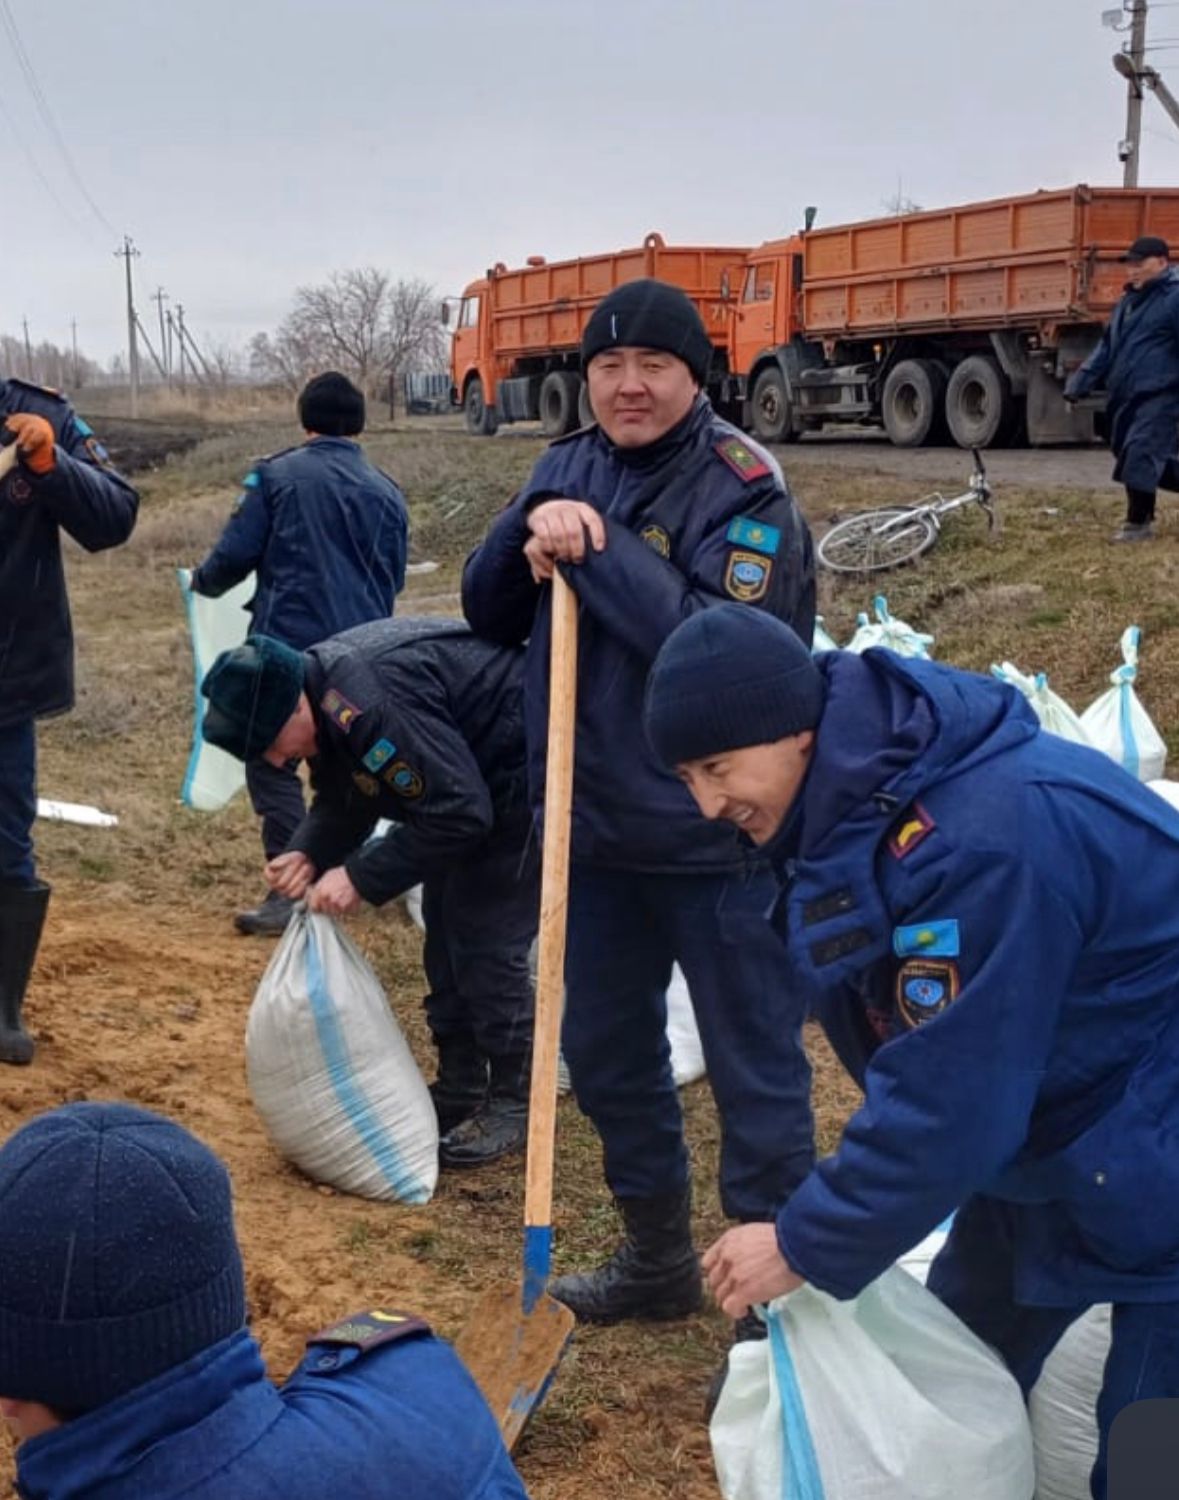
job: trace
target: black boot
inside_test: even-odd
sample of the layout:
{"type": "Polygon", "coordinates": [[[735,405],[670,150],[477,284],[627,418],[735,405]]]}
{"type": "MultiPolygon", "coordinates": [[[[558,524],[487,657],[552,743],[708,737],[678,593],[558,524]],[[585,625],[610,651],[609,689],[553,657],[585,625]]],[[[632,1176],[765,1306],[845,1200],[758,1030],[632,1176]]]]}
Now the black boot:
{"type": "Polygon", "coordinates": [[[257,907],[240,912],[234,917],[234,924],[238,931],[247,935],[280,935],[286,930],[295,903],[272,889],[257,907]]]}
{"type": "Polygon", "coordinates": [[[435,1039],[439,1059],[437,1077],[429,1086],[438,1118],[439,1132],[442,1136],[475,1114],[485,1102],[488,1089],[488,1064],[471,1034],[464,1033],[435,1039]]]}
{"type": "Polygon", "coordinates": [[[22,1005],[43,929],[51,888],[41,881],[31,886],[0,886],[0,1062],[21,1065],[31,1063],[35,1048],[34,1042],[24,1029],[21,1020],[22,1005]]]}
{"type": "MultiPolygon", "coordinates": [[[[744,1341],[763,1340],[767,1337],[768,1331],[766,1324],[751,1310],[735,1321],[732,1342],[733,1346],[744,1341]]],[[[704,1412],[705,1423],[710,1422],[727,1377],[729,1366],[729,1357],[727,1353],[712,1377],[706,1396],[704,1412]]]]}
{"type": "Polygon", "coordinates": [[[490,1085],[486,1101],[476,1113],[445,1135],[440,1144],[439,1164],[444,1168],[474,1168],[523,1150],[526,1145],[531,1061],[531,1047],[490,1058],[490,1085]]]}
{"type": "Polygon", "coordinates": [[[696,1313],[702,1305],[701,1273],[691,1237],[691,1195],[688,1189],[641,1199],[616,1200],[625,1223],[627,1236],[604,1264],[592,1272],[561,1276],[549,1284],[551,1296],[570,1307],[580,1321],[609,1324],[629,1319],[673,1319],[696,1313]]]}

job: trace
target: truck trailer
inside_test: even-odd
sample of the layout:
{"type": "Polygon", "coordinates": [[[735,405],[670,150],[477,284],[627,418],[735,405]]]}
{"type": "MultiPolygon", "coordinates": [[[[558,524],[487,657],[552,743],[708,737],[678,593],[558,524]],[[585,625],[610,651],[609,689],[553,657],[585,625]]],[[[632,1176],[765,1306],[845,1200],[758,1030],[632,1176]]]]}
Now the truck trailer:
{"type": "MultiPolygon", "coordinates": [[[[1063,382],[1096,344],[1123,287],[1119,257],[1134,238],[1148,232],[1179,244],[1179,189],[1095,188],[1080,186],[805,231],[748,250],[676,251],[696,257],[702,280],[692,289],[715,349],[708,390],[718,409],[764,441],[788,441],[833,423],[878,426],[900,447],[951,440],[966,448],[1026,440],[1032,444],[1093,441],[1098,402],[1071,408],[1063,402],[1063,382]]],[[[485,368],[501,380],[523,374],[522,355],[542,381],[551,368],[577,381],[576,340],[594,302],[619,282],[644,274],[671,280],[654,256],[639,270],[633,252],[565,265],[598,267],[592,290],[574,303],[555,278],[524,353],[521,333],[495,305],[499,283],[519,275],[500,268],[465,293],[462,308],[488,351],[478,372],[456,338],[451,367],[462,400],[485,368]]],[[[572,385],[565,405],[525,410],[518,399],[467,412],[472,431],[494,430],[495,421],[538,415],[554,436],[575,392],[580,395],[580,420],[590,415],[582,387],[572,385]]]]}

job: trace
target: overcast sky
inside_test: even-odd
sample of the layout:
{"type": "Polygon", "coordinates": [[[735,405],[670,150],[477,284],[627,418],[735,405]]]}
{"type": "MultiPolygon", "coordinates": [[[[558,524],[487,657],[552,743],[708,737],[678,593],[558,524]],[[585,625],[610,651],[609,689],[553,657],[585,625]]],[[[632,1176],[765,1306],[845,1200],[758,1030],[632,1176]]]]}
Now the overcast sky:
{"type": "MultiPolygon", "coordinates": [[[[104,361],[123,344],[121,264],[111,254],[124,230],[136,240],[140,314],[148,321],[157,284],[183,303],[198,339],[237,343],[281,320],[295,285],[369,263],[455,293],[497,259],[517,265],[531,252],[557,258],[632,245],[653,228],[678,243],[754,244],[797,228],[807,203],[829,224],[876,215],[897,186],[926,208],[1076,182],[1121,183],[1115,144],[1124,131],[1125,87],[1109,63],[1122,38],[1100,24],[1108,0],[456,0],[0,0],[0,128],[4,141],[0,329],[66,343],[75,316],[82,349],[104,361]],[[37,108],[9,21],[86,193],[78,187],[37,108]]],[[[1141,172],[1143,184],[1179,183],[1179,134],[1148,95],[1141,172]]],[[[1151,4],[1150,40],[1179,39],[1179,4],[1151,4]]],[[[1179,92],[1179,46],[1150,56],[1179,92]]]]}

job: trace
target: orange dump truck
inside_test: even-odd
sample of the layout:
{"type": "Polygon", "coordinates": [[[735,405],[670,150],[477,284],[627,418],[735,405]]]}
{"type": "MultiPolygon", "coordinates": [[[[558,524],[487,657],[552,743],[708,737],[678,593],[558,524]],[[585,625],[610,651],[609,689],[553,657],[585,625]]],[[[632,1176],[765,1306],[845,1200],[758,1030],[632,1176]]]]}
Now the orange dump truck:
{"type": "Polygon", "coordinates": [[[1092,440],[1095,411],[1065,406],[1063,381],[1095,345],[1125,280],[1117,258],[1137,235],[1152,232],[1179,246],[1179,190],[1073,187],[799,233],[752,249],[672,249],[652,234],[640,250],[512,272],[500,265],[464,293],[452,353],[452,378],[472,431],[493,432],[497,421],[539,417],[550,436],[589,414],[577,367],[577,340],[592,305],[618,282],[650,274],[683,286],[699,305],[715,349],[709,389],[717,408],[766,441],[785,441],[829,424],[881,425],[894,443],[905,446],[946,440],[983,447],[1026,438],[1033,444],[1092,440]]]}
{"type": "MultiPolygon", "coordinates": [[[[547,436],[558,436],[591,420],[579,363],[579,344],[586,320],[598,302],[618,284],[650,276],[681,287],[697,305],[716,351],[715,361],[717,378],[728,369],[727,350],[732,322],[725,294],[748,254],[746,248],[699,248],[666,245],[659,233],[651,233],[638,248],[551,264],[539,256],[530,257],[524,269],[510,270],[501,262],[463,291],[450,350],[453,399],[464,408],[468,429],[489,436],[501,422],[539,419],[547,436]]],[[[449,321],[450,308],[444,304],[443,321],[449,321]]]]}

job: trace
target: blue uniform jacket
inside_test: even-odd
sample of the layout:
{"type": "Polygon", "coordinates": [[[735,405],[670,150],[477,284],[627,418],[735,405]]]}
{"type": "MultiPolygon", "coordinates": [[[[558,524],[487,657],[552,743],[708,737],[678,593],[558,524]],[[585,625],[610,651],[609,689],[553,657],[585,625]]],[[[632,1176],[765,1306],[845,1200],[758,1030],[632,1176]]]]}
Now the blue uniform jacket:
{"type": "Polygon", "coordinates": [[[303,1361],[280,1390],[269,1381],[255,1340],[244,1330],[126,1396],[21,1445],[18,1451],[17,1493],[25,1500],[260,1500],[498,1500],[527,1500],[495,1423],[475,1384],[449,1346],[425,1333],[368,1349],[311,1343],[303,1361]]]}
{"type": "Polygon", "coordinates": [[[1139,290],[1128,290],[1117,305],[1098,346],[1068,382],[1068,394],[1081,397],[1101,383],[1108,391],[1109,442],[1116,459],[1114,478],[1132,488],[1154,491],[1168,459],[1173,458],[1179,445],[1179,273],[1172,268],[1139,290]]]}
{"type": "Polygon", "coordinates": [[[67,711],[74,702],[73,634],[61,553],[61,530],[91,553],[125,542],[134,527],[138,508],[138,493],[115,471],[89,427],[58,393],[14,379],[0,381],[0,423],[13,412],[45,416],[56,434],[56,463],[50,474],[37,475],[19,463],[0,484],[0,728],[67,711]]]}
{"type": "Polygon", "coordinates": [[[196,592],[216,598],[255,571],[258,584],[250,607],[254,632],[271,635],[300,650],[352,626],[389,616],[404,582],[407,540],[407,516],[404,498],[394,481],[370,464],[358,444],[346,438],[316,436],[299,446],[260,461],[246,477],[238,504],[214,549],[193,574],[192,586],[196,592]]]}
{"type": "Polygon", "coordinates": [[[549,446],[528,481],[467,561],[462,584],[463,612],[476,633],[510,645],[528,640],[525,698],[531,792],[537,809],[543,804],[551,617],[550,590],[533,583],[524,555],[529,508],[557,495],[590,503],[606,517],[607,547],[563,571],[580,602],[578,700],[572,855],[580,861],[654,872],[742,868],[744,856],[734,829],[702,823],[685,788],[656,761],[642,730],[642,703],[648,669],[664,640],[685,617],[717,603],[736,598],[765,609],[787,622],[810,645],[816,606],[811,536],[774,458],[716,416],[706,398],[700,396],[688,417],[657,443],[635,450],[618,449],[594,426],[549,446]]]}
{"type": "Polygon", "coordinates": [[[779,1247],[802,1276],[838,1297],[852,1297],[971,1195],[984,1194],[1016,1205],[1015,1297],[1029,1304],[1179,1300],[1179,813],[1103,755],[1040,731],[1029,705],[1012,689],[979,676],[875,650],[818,657],[830,687],[812,766],[785,834],[790,880],[779,906],[792,969],[865,1096],[836,1153],[819,1164],[778,1215],[779,1247]]]}

